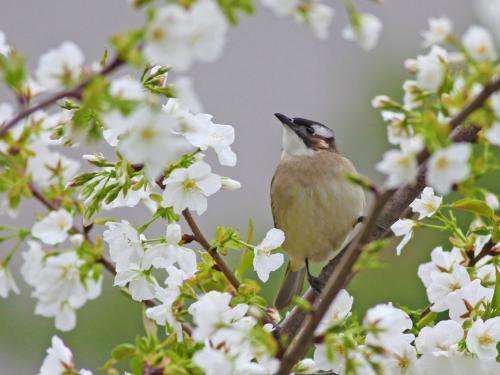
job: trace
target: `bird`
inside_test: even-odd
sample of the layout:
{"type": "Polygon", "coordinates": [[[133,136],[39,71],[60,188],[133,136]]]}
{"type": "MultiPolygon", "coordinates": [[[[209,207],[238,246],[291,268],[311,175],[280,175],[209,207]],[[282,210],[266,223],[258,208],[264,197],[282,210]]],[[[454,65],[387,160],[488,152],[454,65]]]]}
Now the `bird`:
{"type": "Polygon", "coordinates": [[[282,155],[271,182],[271,207],[275,227],[285,232],[285,240],[282,247],[288,256],[288,263],[284,278],[275,300],[275,307],[281,311],[290,305],[294,296],[301,294],[306,274],[310,285],[318,294],[321,289],[320,280],[312,275],[309,268],[309,262],[322,262],[332,259],[340,250],[357,224],[362,220],[365,207],[365,197],[363,189],[347,179],[347,175],[358,174],[352,162],[338,151],[333,130],[318,122],[298,117],[290,118],[280,113],[274,113],[283,126],[282,155]]]}

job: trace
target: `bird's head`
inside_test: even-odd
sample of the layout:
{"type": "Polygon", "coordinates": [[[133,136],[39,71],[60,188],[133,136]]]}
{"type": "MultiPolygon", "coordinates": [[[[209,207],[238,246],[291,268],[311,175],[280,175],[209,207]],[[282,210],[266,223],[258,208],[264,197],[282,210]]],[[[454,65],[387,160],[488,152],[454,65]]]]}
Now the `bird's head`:
{"type": "Polygon", "coordinates": [[[316,152],[321,151],[325,151],[336,152],[334,132],[329,128],[319,122],[297,117],[291,118],[279,113],[274,114],[284,126],[283,135],[283,152],[296,156],[305,155],[312,155],[316,152]]]}

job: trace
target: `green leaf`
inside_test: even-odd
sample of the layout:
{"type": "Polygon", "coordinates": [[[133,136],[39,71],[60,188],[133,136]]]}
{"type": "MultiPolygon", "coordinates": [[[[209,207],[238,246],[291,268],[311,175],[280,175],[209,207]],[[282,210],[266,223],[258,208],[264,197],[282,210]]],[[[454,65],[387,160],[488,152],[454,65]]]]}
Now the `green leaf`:
{"type": "Polygon", "coordinates": [[[126,358],[132,357],[135,354],[136,350],[135,346],[131,344],[125,343],[119,345],[113,349],[111,355],[113,359],[118,360],[122,360],[126,358]]]}
{"type": "Polygon", "coordinates": [[[436,312],[430,312],[418,321],[416,328],[419,330],[426,326],[427,326],[434,322],[438,315],[436,312]]]}
{"type": "Polygon", "coordinates": [[[478,199],[470,198],[466,198],[453,202],[452,207],[473,213],[490,218],[493,217],[494,213],[492,209],[483,201],[478,199]]]}

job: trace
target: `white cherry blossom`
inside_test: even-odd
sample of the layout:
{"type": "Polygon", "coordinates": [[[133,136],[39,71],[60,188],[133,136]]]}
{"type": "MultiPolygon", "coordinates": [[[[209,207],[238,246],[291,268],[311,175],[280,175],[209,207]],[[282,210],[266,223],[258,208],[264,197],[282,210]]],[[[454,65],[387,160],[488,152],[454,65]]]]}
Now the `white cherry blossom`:
{"type": "Polygon", "coordinates": [[[402,140],[400,145],[402,149],[393,149],[384,153],[383,160],[376,164],[376,169],[388,176],[385,185],[389,188],[395,188],[402,184],[414,182],[417,176],[418,166],[416,155],[423,147],[423,142],[422,137],[418,136],[402,140]]]}
{"type": "Polygon", "coordinates": [[[239,304],[234,307],[229,306],[232,296],[228,293],[223,293],[215,291],[210,291],[202,296],[188,308],[188,312],[192,315],[193,321],[196,325],[192,337],[196,340],[204,340],[210,337],[218,328],[222,324],[230,324],[235,322],[244,317],[248,310],[248,305],[244,304],[239,304]]]}
{"type": "Polygon", "coordinates": [[[440,194],[445,194],[449,193],[453,185],[461,182],[468,178],[470,171],[468,161],[471,154],[471,148],[470,144],[458,143],[436,151],[431,156],[428,164],[427,183],[435,189],[440,194]]]}
{"type": "Polygon", "coordinates": [[[107,222],[106,225],[108,229],[103,232],[103,240],[108,243],[111,259],[116,265],[116,269],[118,272],[126,270],[133,264],[139,264],[143,253],[141,239],[136,229],[130,225],[129,221],[123,220],[119,223],[113,222],[107,222]]]}
{"type": "Polygon", "coordinates": [[[447,38],[451,35],[452,29],[452,23],[449,18],[443,17],[437,18],[430,18],[428,21],[429,26],[428,30],[421,33],[424,39],[423,46],[428,47],[432,45],[441,43],[445,42],[447,38]]]}
{"type": "Polygon", "coordinates": [[[458,248],[454,248],[450,251],[444,251],[442,247],[440,246],[433,249],[431,253],[431,257],[432,261],[427,263],[421,264],[418,269],[418,275],[427,289],[430,285],[434,276],[441,273],[451,273],[454,267],[460,265],[465,260],[458,248]]]}
{"type": "Polygon", "coordinates": [[[405,334],[404,331],[412,327],[412,322],[409,316],[403,311],[392,306],[392,304],[379,304],[369,309],[366,313],[363,323],[365,327],[373,331],[373,333],[369,333],[366,339],[367,343],[378,345],[382,345],[385,343],[389,343],[394,339],[403,341],[410,343],[414,337],[412,334],[405,334]]]}
{"type": "Polygon", "coordinates": [[[446,303],[449,309],[449,314],[450,318],[458,322],[461,322],[470,316],[471,312],[470,309],[473,309],[477,311],[483,311],[485,304],[491,301],[493,294],[493,289],[483,287],[477,278],[470,283],[456,291],[450,294],[446,298],[446,303]]]}
{"type": "Polygon", "coordinates": [[[441,86],[445,77],[447,57],[447,52],[443,49],[437,46],[433,46],[430,52],[426,55],[418,55],[416,63],[416,83],[419,88],[424,91],[436,92],[441,86]]]}
{"type": "Polygon", "coordinates": [[[292,13],[297,7],[300,3],[300,0],[261,0],[262,4],[269,8],[278,16],[282,17],[287,16],[292,14],[292,13]]]}
{"type": "Polygon", "coordinates": [[[110,85],[110,94],[121,99],[128,100],[132,100],[139,101],[145,99],[146,93],[144,88],[141,82],[130,76],[124,76],[119,78],[112,81],[110,85]]]}
{"type": "Polygon", "coordinates": [[[341,321],[345,318],[350,315],[353,303],[353,298],[345,289],[341,289],[338,293],[334,300],[320,322],[315,331],[315,335],[319,336],[325,332],[330,326],[341,321]]]}
{"type": "Polygon", "coordinates": [[[348,26],[342,30],[342,35],[344,39],[358,43],[360,47],[366,51],[369,51],[376,47],[378,43],[379,37],[382,30],[382,23],[375,15],[364,13],[359,15],[359,24],[354,28],[352,24],[348,26]]]}
{"type": "Polygon", "coordinates": [[[164,325],[168,324],[176,334],[178,343],[183,340],[182,326],[176,319],[172,309],[174,303],[180,294],[178,289],[170,288],[162,288],[157,285],[155,296],[162,304],[146,309],[145,313],[148,318],[154,320],[159,325],[164,325]]]}
{"type": "Polygon", "coordinates": [[[117,123],[107,124],[109,126],[116,127],[116,129],[125,130],[125,134],[119,136],[118,148],[125,158],[132,163],[143,164],[149,177],[153,179],[170,163],[175,161],[182,153],[186,152],[189,148],[183,137],[176,135],[173,131],[177,124],[177,120],[173,117],[162,111],[155,111],[145,105],[134,111],[131,115],[120,118],[117,123]]]}
{"type": "MultiPolygon", "coordinates": [[[[327,39],[329,34],[329,30],[333,17],[335,13],[334,9],[327,5],[319,1],[311,1],[308,9],[303,18],[299,18],[299,22],[304,22],[313,32],[316,37],[323,40],[327,39]]],[[[297,19],[297,12],[296,17],[297,19]]]]}
{"type": "Polygon", "coordinates": [[[162,205],[165,207],[173,207],[176,213],[180,213],[186,208],[196,211],[200,215],[206,211],[207,207],[207,197],[217,192],[221,187],[221,177],[212,173],[209,165],[202,161],[197,161],[187,168],[180,168],[176,169],[164,180],[165,186],[162,205]]]}
{"type": "Polygon", "coordinates": [[[145,272],[141,266],[136,264],[132,264],[126,269],[121,271],[117,271],[114,281],[115,286],[125,287],[128,283],[128,289],[131,294],[131,298],[136,301],[151,300],[155,295],[156,289],[158,285],[154,277],[145,272]]]}
{"type": "Polygon", "coordinates": [[[40,57],[37,68],[35,72],[37,82],[45,88],[49,90],[55,90],[70,86],[76,82],[80,76],[84,60],[84,56],[80,48],[74,42],[66,41],[57,48],[49,51],[40,57]]]}
{"type": "Polygon", "coordinates": [[[146,268],[150,265],[156,268],[162,268],[166,269],[176,262],[187,277],[195,274],[197,268],[196,255],[194,251],[179,244],[182,238],[181,228],[179,224],[174,223],[167,226],[165,240],[166,238],[166,243],[155,244],[148,248],[144,256],[144,261],[146,268]]]}
{"type": "Polygon", "coordinates": [[[462,38],[462,42],[465,48],[470,55],[477,61],[496,60],[498,55],[496,50],[494,41],[489,31],[480,26],[474,25],[469,27],[469,28],[463,36],[462,38]]]}
{"type": "Polygon", "coordinates": [[[397,255],[400,255],[403,248],[411,239],[413,235],[413,230],[416,223],[410,219],[398,219],[390,228],[396,236],[403,236],[403,238],[399,244],[397,245],[396,250],[397,255]]]}
{"type": "Polygon", "coordinates": [[[439,208],[442,202],[443,198],[434,194],[434,190],[430,187],[425,187],[422,192],[421,196],[413,201],[410,206],[414,212],[419,214],[418,220],[420,220],[427,217],[431,217],[439,208]]]}
{"type": "Polygon", "coordinates": [[[220,55],[225,43],[225,38],[228,28],[228,24],[220,9],[212,0],[201,0],[191,5],[189,9],[176,4],[168,4],[159,9],[154,20],[147,28],[146,37],[147,41],[143,51],[151,63],[162,64],[170,64],[179,71],[184,71],[190,68],[194,60],[209,62],[216,60],[220,55]]]}
{"type": "Polygon", "coordinates": [[[66,373],[69,368],[74,370],[73,355],[71,351],[58,336],[53,336],[51,342],[51,347],[47,349],[47,355],[43,362],[38,375],[62,375],[66,373]]]}
{"type": "Polygon", "coordinates": [[[8,56],[11,50],[12,49],[10,45],[7,44],[6,37],[4,32],[0,30],[0,55],[8,56]]]}
{"type": "Polygon", "coordinates": [[[9,296],[10,290],[16,294],[20,293],[19,289],[14,279],[10,270],[7,266],[0,263],[0,297],[5,298],[9,296]]]}
{"type": "Polygon", "coordinates": [[[448,307],[446,301],[446,297],[451,293],[469,284],[470,282],[470,277],[465,267],[456,264],[453,268],[452,272],[448,273],[444,272],[436,273],[431,277],[432,280],[427,289],[427,294],[430,302],[433,303],[431,310],[436,312],[445,311],[448,307]]]}
{"type": "Polygon", "coordinates": [[[59,209],[58,211],[52,211],[44,218],[40,221],[34,224],[32,230],[32,234],[46,244],[52,245],[64,242],[68,237],[68,232],[73,224],[73,218],[70,213],[63,209],[59,209]]]}
{"type": "Polygon", "coordinates": [[[485,137],[487,141],[493,145],[498,146],[500,146],[500,124],[499,122],[495,122],[490,128],[485,131],[485,137]]]}
{"type": "Polygon", "coordinates": [[[472,353],[483,359],[490,359],[495,360],[498,354],[497,349],[497,345],[500,340],[500,317],[495,317],[484,321],[480,317],[473,323],[467,334],[466,341],[467,349],[472,353]]]}
{"type": "Polygon", "coordinates": [[[423,327],[415,341],[416,347],[419,353],[422,354],[430,353],[436,356],[443,356],[448,357],[457,353],[458,343],[463,337],[464,333],[460,324],[452,320],[439,321],[434,327],[423,327]]]}
{"type": "Polygon", "coordinates": [[[285,233],[279,229],[274,228],[269,230],[261,243],[254,248],[254,252],[253,267],[261,281],[266,282],[269,278],[270,273],[280,268],[284,261],[284,256],[280,253],[273,254],[272,250],[276,249],[282,245],[285,239],[285,233]]]}

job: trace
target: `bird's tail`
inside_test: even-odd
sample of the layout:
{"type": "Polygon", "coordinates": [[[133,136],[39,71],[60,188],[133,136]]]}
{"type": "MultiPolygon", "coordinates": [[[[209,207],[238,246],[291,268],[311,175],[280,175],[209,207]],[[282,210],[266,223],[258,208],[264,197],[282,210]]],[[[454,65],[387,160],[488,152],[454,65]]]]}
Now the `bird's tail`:
{"type": "Polygon", "coordinates": [[[284,279],[276,297],[275,302],[275,307],[280,310],[285,308],[291,304],[293,296],[301,294],[303,288],[305,277],[306,271],[305,267],[304,267],[297,271],[292,271],[290,267],[290,262],[288,262],[287,268],[285,274],[284,279]]]}

